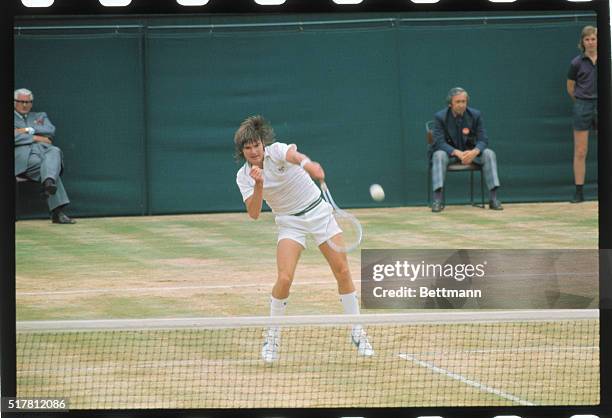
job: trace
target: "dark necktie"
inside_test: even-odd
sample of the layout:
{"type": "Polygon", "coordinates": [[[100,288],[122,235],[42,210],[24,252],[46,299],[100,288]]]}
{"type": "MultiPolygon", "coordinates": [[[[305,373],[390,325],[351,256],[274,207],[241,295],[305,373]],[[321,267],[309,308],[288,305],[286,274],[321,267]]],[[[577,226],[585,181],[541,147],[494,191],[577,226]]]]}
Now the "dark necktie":
{"type": "Polygon", "coordinates": [[[463,116],[459,116],[455,118],[456,123],[456,127],[461,146],[461,147],[462,152],[465,148],[465,135],[463,135],[463,116]]]}

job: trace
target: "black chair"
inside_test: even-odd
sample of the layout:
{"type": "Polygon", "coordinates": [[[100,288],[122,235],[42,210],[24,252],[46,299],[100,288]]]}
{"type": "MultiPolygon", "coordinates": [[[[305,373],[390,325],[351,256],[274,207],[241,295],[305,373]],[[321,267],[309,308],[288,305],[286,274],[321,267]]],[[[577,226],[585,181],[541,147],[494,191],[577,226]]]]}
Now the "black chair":
{"type": "Polygon", "coordinates": [[[30,179],[23,174],[20,175],[16,175],[15,178],[16,183],[15,188],[15,193],[16,201],[18,201],[19,197],[19,183],[30,182],[34,181],[30,179]]]}
{"type": "Polygon", "coordinates": [[[24,173],[15,176],[15,214],[16,220],[25,219],[34,219],[43,218],[48,212],[46,201],[47,197],[44,192],[40,183],[29,178],[24,173]]]}
{"type": "MultiPolygon", "coordinates": [[[[482,170],[482,166],[479,164],[473,163],[466,165],[459,163],[450,163],[447,168],[447,172],[470,172],[470,205],[485,208],[485,197],[484,182],[482,170]],[[480,172],[481,205],[475,204],[474,199],[474,172],[480,172]]],[[[431,159],[433,142],[434,142],[432,133],[434,121],[431,120],[425,123],[426,135],[426,139],[428,146],[428,169],[427,182],[428,202],[430,207],[432,203],[432,186],[431,182],[432,172],[432,163],[431,159]]],[[[445,203],[445,194],[443,191],[443,203],[445,203]]]]}

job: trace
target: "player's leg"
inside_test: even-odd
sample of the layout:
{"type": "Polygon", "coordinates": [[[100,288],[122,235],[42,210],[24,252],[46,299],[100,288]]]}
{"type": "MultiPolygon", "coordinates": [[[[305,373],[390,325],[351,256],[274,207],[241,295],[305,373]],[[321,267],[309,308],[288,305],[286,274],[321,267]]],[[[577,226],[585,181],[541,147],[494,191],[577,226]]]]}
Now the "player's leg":
{"type": "MultiPolygon", "coordinates": [[[[335,251],[325,242],[319,245],[319,249],[326,259],[336,279],[341,302],[345,313],[355,315],[360,314],[359,303],[354,285],[352,279],[346,254],[335,251]]],[[[361,325],[357,324],[352,326],[351,338],[353,342],[357,347],[360,355],[369,356],[374,355],[374,350],[369,342],[366,334],[361,325]]]]}
{"type": "MultiPolygon", "coordinates": [[[[338,290],[341,295],[355,292],[355,288],[352,279],[346,254],[335,251],[325,242],[324,242],[318,246],[328,263],[337,282],[338,290]]],[[[341,234],[337,234],[334,238],[341,237],[341,234]]]]}
{"type": "Polygon", "coordinates": [[[276,257],[277,263],[277,278],[272,290],[271,316],[283,315],[286,305],[294,275],[301,253],[306,246],[306,236],[308,232],[303,220],[298,217],[287,215],[275,217],[275,221],[278,227],[278,233],[276,257]]]}
{"type": "Polygon", "coordinates": [[[327,202],[323,202],[308,214],[307,225],[308,231],[313,237],[318,247],[328,263],[337,282],[338,290],[341,295],[350,293],[355,291],[350,271],[346,254],[334,250],[326,243],[329,239],[339,244],[343,244],[342,230],[336,221],[333,215],[333,208],[327,202]]]}
{"type": "MultiPolygon", "coordinates": [[[[277,249],[277,278],[272,290],[270,301],[270,316],[283,316],[286,310],[290,289],[299,258],[304,247],[299,243],[292,239],[288,238],[284,238],[278,240],[277,249]]],[[[280,327],[276,326],[272,326],[267,329],[265,333],[264,342],[261,355],[263,360],[268,363],[278,360],[280,348],[280,327]]]]}
{"type": "Polygon", "coordinates": [[[299,243],[292,239],[285,238],[278,241],[277,248],[277,278],[274,286],[272,290],[272,296],[277,299],[284,299],[288,298],[295,271],[302,251],[304,247],[299,243]]]}
{"type": "Polygon", "coordinates": [[[572,201],[574,203],[582,202],[584,200],[583,193],[583,187],[585,180],[586,164],[586,160],[588,148],[588,140],[589,130],[574,130],[574,152],[573,163],[574,181],[576,188],[575,195],[572,201]]]}

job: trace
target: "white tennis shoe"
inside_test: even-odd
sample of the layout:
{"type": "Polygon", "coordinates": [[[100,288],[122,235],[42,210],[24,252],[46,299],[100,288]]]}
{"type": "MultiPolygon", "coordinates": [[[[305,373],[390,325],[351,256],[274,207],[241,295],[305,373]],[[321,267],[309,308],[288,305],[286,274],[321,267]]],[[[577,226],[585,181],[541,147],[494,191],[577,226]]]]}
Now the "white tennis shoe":
{"type": "Polygon", "coordinates": [[[372,346],[369,341],[366,333],[362,328],[356,332],[354,330],[351,334],[351,338],[352,342],[357,348],[359,355],[366,357],[370,357],[374,355],[374,351],[372,346]]]}
{"type": "Polygon", "coordinates": [[[265,332],[264,342],[261,353],[261,357],[265,363],[270,364],[277,361],[279,357],[280,345],[280,330],[271,328],[265,332]]]}

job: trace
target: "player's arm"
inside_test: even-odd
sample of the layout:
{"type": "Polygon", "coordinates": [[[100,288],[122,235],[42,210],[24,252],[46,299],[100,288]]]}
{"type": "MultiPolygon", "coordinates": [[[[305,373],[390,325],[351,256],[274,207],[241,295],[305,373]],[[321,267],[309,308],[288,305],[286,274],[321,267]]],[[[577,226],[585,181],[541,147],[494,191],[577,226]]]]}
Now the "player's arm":
{"type": "Polygon", "coordinates": [[[574,97],[575,89],[576,80],[567,79],[567,83],[566,85],[567,91],[572,100],[575,100],[575,95],[574,97]]]}
{"type": "Polygon", "coordinates": [[[291,144],[288,149],[286,155],[285,160],[293,164],[299,165],[314,179],[321,181],[323,181],[325,177],[325,174],[323,169],[319,163],[310,160],[306,155],[301,153],[297,151],[297,147],[295,144],[291,144]]]}
{"type": "Polygon", "coordinates": [[[261,212],[263,201],[263,170],[257,166],[253,166],[249,174],[255,181],[253,193],[250,197],[245,200],[245,203],[249,217],[255,220],[258,219],[261,212]]]}

